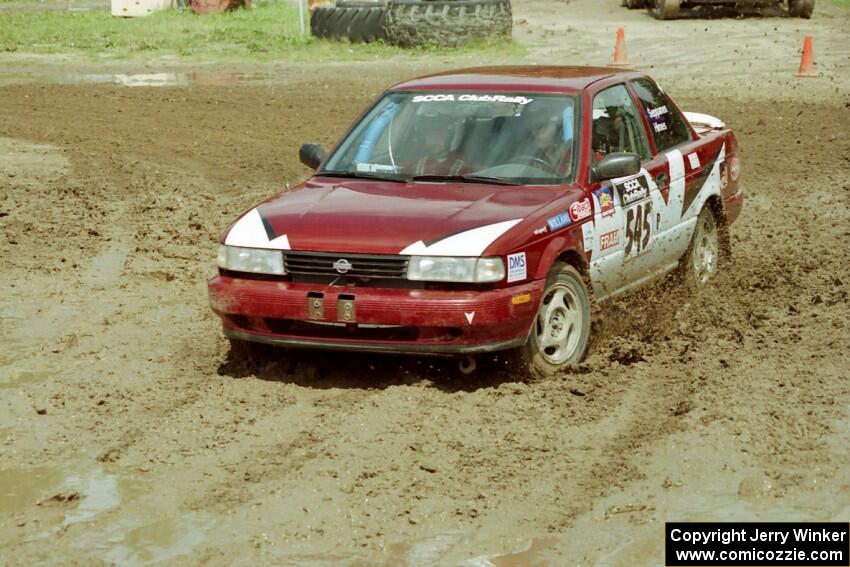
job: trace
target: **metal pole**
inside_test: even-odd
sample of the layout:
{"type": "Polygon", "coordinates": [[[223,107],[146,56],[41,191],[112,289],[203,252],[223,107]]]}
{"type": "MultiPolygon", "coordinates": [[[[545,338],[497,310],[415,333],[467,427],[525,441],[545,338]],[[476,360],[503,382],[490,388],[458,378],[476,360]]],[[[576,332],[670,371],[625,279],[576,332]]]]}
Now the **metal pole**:
{"type": "Polygon", "coordinates": [[[303,4],[304,0],[298,0],[299,14],[299,19],[301,36],[303,37],[305,34],[304,10],[303,4]]]}

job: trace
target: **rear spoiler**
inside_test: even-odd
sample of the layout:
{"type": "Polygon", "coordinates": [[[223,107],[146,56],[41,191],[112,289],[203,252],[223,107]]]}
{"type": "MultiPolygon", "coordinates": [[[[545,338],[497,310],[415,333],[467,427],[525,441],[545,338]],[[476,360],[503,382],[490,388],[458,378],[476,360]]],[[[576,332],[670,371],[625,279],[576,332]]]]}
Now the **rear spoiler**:
{"type": "Polygon", "coordinates": [[[701,135],[713,130],[722,130],[726,128],[725,122],[715,117],[705,114],[689,112],[683,112],[684,116],[691,124],[697,132],[697,133],[701,135]]]}

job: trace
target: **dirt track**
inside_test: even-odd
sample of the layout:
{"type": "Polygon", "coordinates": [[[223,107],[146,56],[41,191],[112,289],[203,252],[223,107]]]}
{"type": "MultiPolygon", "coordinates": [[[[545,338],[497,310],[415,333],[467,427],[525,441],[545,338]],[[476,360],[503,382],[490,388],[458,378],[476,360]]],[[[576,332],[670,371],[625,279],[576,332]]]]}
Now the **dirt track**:
{"type": "MultiPolygon", "coordinates": [[[[141,88],[106,85],[13,84],[0,87],[0,291],[0,536],[4,562],[90,565],[104,563],[363,565],[484,565],[481,555],[497,565],[659,565],[664,520],[847,520],[850,516],[850,388],[847,376],[848,331],[850,152],[847,48],[841,30],[848,12],[825,4],[810,23],[784,19],[720,20],[717,28],[755,37],[772,28],[817,28],[827,77],[803,85],[769,55],[787,51],[796,38],[778,39],[760,51],[748,85],[722,64],[700,66],[703,87],[660,51],[632,49],[685,108],[720,116],[740,134],[748,199],[742,216],[732,229],[734,259],[711,289],[694,299],[655,288],[604,309],[590,357],[580,372],[544,382],[520,383],[493,364],[471,379],[455,378],[452,365],[440,361],[371,356],[270,353],[251,363],[232,360],[206,302],[205,281],[213,272],[216,238],[236,213],[308,174],[295,158],[301,141],[333,142],[365,104],[389,83],[432,68],[426,60],[391,62],[368,76],[366,65],[320,66],[309,83],[302,68],[275,68],[272,83],[141,88]]],[[[532,46],[529,61],[569,59],[542,30],[551,28],[552,4],[517,3],[518,37],[532,46]]],[[[589,2],[558,3],[568,27],[577,25],[567,10],[581,8],[582,34],[621,8],[589,2]]],[[[625,14],[635,44],[648,43],[656,22],[636,13],[625,14]]],[[[688,47],[687,61],[697,66],[714,40],[701,37],[688,47]]],[[[687,20],[662,24],[681,36],[706,23],[687,20]]],[[[604,63],[591,46],[574,57],[604,63]]]]}

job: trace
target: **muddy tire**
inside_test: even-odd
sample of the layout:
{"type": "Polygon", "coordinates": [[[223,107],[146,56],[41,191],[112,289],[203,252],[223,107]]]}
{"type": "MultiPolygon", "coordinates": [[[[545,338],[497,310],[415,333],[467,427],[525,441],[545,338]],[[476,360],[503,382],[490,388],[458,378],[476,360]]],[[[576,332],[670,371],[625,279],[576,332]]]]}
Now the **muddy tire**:
{"type": "Polygon", "coordinates": [[[537,379],[546,378],[575,366],[581,362],[587,351],[591,326],[591,311],[590,296],[584,277],[571,265],[560,262],[553,267],[547,280],[537,313],[527,343],[517,351],[517,370],[537,379]]]}
{"type": "Polygon", "coordinates": [[[814,0],[789,0],[789,14],[793,17],[799,17],[807,19],[811,18],[814,8],[814,0]]]}
{"type": "Polygon", "coordinates": [[[681,1],[682,0],[655,0],[654,3],[648,5],[647,8],[651,15],[655,18],[661,20],[669,20],[678,17],[681,1]]]}
{"type": "Polygon", "coordinates": [[[390,43],[403,47],[430,46],[455,47],[470,41],[500,37],[510,37],[512,30],[512,13],[510,0],[391,0],[387,6],[384,24],[384,34],[390,43]]]}
{"type": "Polygon", "coordinates": [[[311,34],[315,37],[336,40],[347,40],[353,42],[372,42],[383,38],[383,30],[382,26],[386,10],[380,2],[354,1],[343,1],[336,5],[320,5],[313,10],[310,17],[311,34]]]}
{"type": "Polygon", "coordinates": [[[678,271],[679,279],[685,283],[689,288],[698,289],[703,287],[716,276],[722,257],[721,232],[717,218],[711,207],[707,204],[702,209],[697,219],[690,245],[681,260],[678,271]]]}

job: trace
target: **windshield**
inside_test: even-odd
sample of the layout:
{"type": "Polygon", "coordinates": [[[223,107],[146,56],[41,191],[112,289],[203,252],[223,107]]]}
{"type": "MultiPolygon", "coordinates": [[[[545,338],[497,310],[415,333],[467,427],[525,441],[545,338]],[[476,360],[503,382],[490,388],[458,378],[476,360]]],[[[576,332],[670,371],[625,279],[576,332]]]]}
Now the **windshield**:
{"type": "Polygon", "coordinates": [[[428,180],[489,181],[516,184],[562,184],[570,181],[573,169],[575,118],[575,98],[563,95],[506,93],[498,94],[479,92],[392,92],[383,97],[352,130],[318,173],[409,180],[428,180]]]}

